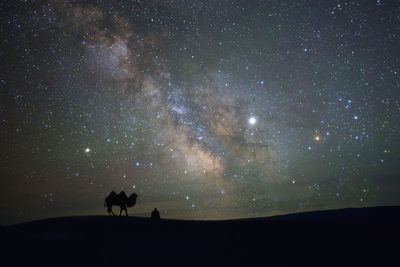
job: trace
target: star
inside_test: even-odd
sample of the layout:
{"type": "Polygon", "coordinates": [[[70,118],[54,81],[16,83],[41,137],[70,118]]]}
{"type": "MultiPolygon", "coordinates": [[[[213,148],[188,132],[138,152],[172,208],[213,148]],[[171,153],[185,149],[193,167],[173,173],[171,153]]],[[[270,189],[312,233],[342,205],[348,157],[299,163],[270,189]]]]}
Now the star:
{"type": "Polygon", "coordinates": [[[255,125],[257,123],[257,119],[254,117],[250,117],[248,121],[250,125],[255,125]]]}

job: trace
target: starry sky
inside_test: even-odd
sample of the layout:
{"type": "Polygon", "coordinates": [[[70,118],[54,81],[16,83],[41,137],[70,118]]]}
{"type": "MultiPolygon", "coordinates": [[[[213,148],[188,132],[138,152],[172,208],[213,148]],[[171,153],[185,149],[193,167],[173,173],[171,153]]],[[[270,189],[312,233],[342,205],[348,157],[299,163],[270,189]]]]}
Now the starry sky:
{"type": "Polygon", "coordinates": [[[148,217],[156,206],[164,218],[197,219],[223,219],[265,216],[313,210],[400,204],[400,137],[400,5],[398,1],[317,1],[313,0],[279,1],[185,1],[181,0],[125,1],[0,1],[1,66],[0,77],[0,222],[5,224],[56,216],[105,214],[104,199],[112,190],[138,194],[137,205],[128,210],[131,215],[148,217]]]}

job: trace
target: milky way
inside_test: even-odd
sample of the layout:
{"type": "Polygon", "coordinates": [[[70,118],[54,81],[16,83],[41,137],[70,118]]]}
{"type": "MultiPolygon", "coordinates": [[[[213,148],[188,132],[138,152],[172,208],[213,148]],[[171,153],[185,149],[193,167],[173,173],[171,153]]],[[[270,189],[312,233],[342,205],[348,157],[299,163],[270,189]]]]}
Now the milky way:
{"type": "Polygon", "coordinates": [[[155,206],[164,218],[203,219],[220,219],[264,216],[321,209],[400,204],[399,158],[400,104],[399,4],[393,1],[249,1],[177,1],[10,1],[1,3],[0,135],[1,139],[0,186],[0,217],[2,224],[47,217],[104,213],[104,198],[112,190],[138,193],[138,204],[129,210],[131,215],[148,216],[155,206]]]}

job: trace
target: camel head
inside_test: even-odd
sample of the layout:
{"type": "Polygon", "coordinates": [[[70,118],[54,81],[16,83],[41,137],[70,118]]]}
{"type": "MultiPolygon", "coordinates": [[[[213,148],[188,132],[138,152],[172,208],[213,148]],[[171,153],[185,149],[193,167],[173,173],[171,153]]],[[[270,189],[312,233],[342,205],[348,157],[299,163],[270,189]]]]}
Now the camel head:
{"type": "Polygon", "coordinates": [[[136,193],[132,193],[129,197],[127,202],[127,206],[130,207],[134,206],[136,203],[137,195],[136,193]]]}

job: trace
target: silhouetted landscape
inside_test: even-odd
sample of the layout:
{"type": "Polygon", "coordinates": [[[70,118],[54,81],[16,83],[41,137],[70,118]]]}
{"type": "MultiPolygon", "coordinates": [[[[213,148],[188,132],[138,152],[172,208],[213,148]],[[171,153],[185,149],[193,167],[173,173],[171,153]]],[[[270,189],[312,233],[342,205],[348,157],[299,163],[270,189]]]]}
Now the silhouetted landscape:
{"type": "Polygon", "coordinates": [[[296,266],[300,265],[324,266],[329,265],[344,266],[353,265],[357,266],[366,265],[387,266],[391,260],[395,260],[400,247],[399,243],[400,233],[400,206],[390,207],[352,208],[346,209],[309,212],[262,218],[215,221],[196,221],[163,219],[153,220],[149,218],[118,216],[87,216],[54,218],[1,227],[2,251],[14,265],[30,266],[34,264],[63,265],[85,265],[89,266],[123,264],[130,266],[178,265],[227,266],[254,266],[260,264],[268,267],[272,264],[296,266]]]}

